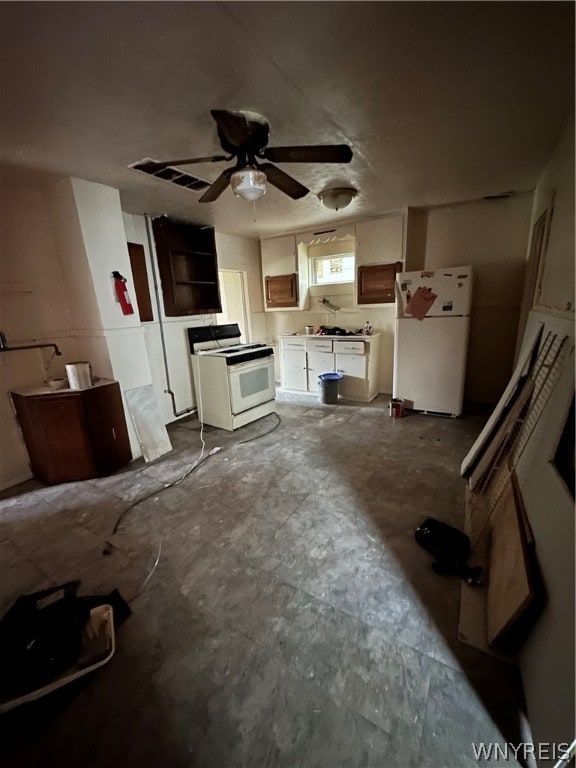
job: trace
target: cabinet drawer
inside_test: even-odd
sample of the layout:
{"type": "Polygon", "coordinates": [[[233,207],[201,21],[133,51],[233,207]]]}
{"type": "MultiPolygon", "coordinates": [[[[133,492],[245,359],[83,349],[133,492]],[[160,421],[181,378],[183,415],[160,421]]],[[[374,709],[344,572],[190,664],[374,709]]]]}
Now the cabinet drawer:
{"type": "Polygon", "coordinates": [[[312,352],[320,351],[327,352],[332,352],[332,340],[321,339],[306,340],[306,345],[307,351],[312,352]]]}
{"type": "Polygon", "coordinates": [[[364,355],[366,350],[365,349],[365,341],[334,341],[333,346],[335,353],[342,354],[347,354],[364,355]]]}
{"type": "Polygon", "coordinates": [[[306,346],[306,342],[304,338],[282,338],[281,340],[282,350],[288,350],[292,349],[305,350],[306,346]]]}

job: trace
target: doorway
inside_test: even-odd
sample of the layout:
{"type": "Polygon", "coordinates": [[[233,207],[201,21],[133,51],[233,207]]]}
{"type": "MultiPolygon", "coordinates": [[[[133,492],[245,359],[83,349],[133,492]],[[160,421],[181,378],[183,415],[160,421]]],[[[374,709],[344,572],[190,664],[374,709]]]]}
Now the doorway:
{"type": "Polygon", "coordinates": [[[240,341],[243,343],[250,341],[250,330],[248,322],[248,313],[247,308],[245,282],[246,276],[244,272],[233,270],[219,270],[218,274],[220,287],[221,297],[222,312],[216,315],[218,324],[238,323],[241,333],[241,337],[240,341]]]}

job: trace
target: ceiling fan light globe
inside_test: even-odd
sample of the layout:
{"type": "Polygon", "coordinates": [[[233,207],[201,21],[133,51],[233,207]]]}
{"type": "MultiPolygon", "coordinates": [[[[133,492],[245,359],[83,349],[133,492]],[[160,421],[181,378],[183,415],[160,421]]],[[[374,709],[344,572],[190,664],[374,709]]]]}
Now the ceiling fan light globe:
{"type": "Polygon", "coordinates": [[[248,201],[253,201],[259,199],[266,191],[266,175],[261,171],[251,168],[245,168],[234,172],[230,178],[230,183],[234,194],[248,201]]]}

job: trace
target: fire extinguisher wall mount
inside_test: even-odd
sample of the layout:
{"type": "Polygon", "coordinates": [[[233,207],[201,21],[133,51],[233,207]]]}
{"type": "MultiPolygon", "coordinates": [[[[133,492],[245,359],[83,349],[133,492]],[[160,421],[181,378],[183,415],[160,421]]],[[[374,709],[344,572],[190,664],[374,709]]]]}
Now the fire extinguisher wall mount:
{"type": "Polygon", "coordinates": [[[112,275],[114,283],[114,288],[117,302],[119,303],[123,314],[126,315],[130,315],[134,313],[134,309],[127,289],[127,280],[117,271],[113,271],[112,275]]]}

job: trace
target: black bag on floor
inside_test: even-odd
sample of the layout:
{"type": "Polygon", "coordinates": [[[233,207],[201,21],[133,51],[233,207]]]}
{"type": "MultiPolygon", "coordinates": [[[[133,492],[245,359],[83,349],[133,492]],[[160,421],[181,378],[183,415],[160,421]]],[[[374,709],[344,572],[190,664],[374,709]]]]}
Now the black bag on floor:
{"type": "Polygon", "coordinates": [[[0,692],[3,696],[24,694],[49,683],[77,659],[81,645],[82,632],[89,618],[90,608],[74,597],[80,582],[76,581],[19,598],[0,621],[0,692]]]}
{"type": "Polygon", "coordinates": [[[466,562],[470,554],[471,548],[470,540],[466,534],[451,526],[433,518],[428,518],[415,530],[415,538],[418,544],[435,557],[436,561],[432,566],[435,572],[444,575],[457,575],[463,578],[470,584],[474,586],[479,586],[483,585],[481,574],[482,569],[478,567],[474,568],[468,566],[466,562]]]}

